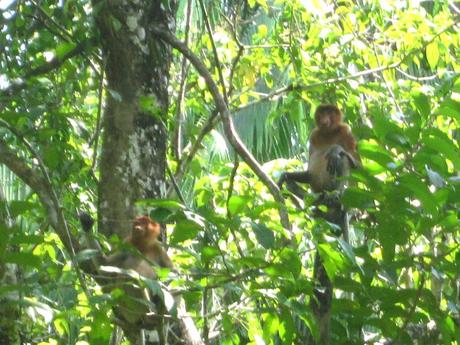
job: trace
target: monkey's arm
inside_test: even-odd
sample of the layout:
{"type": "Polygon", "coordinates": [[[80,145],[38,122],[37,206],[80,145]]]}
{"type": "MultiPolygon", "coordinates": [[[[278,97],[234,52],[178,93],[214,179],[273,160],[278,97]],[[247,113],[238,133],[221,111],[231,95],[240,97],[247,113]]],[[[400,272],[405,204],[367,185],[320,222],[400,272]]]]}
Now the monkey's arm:
{"type": "Polygon", "coordinates": [[[284,183],[287,182],[287,183],[292,182],[307,183],[311,183],[312,177],[309,171],[300,171],[298,172],[283,172],[278,182],[278,187],[281,188],[284,183]]]}
{"type": "Polygon", "coordinates": [[[159,259],[159,266],[174,269],[173,264],[171,260],[164,249],[162,249],[158,261],[159,259]]]}
{"type": "Polygon", "coordinates": [[[333,145],[329,150],[326,155],[327,165],[327,170],[329,174],[335,177],[340,177],[344,176],[348,174],[348,169],[350,168],[354,169],[360,167],[360,162],[354,158],[354,156],[343,148],[341,145],[333,145]],[[348,165],[345,164],[344,158],[348,160],[348,165]]]}
{"type": "Polygon", "coordinates": [[[300,203],[297,198],[303,200],[307,192],[295,182],[307,183],[311,183],[311,176],[310,172],[306,171],[301,171],[299,172],[283,172],[278,182],[279,189],[281,189],[283,184],[286,183],[287,190],[291,192],[293,195],[291,198],[294,203],[299,209],[302,208],[300,203]]]}

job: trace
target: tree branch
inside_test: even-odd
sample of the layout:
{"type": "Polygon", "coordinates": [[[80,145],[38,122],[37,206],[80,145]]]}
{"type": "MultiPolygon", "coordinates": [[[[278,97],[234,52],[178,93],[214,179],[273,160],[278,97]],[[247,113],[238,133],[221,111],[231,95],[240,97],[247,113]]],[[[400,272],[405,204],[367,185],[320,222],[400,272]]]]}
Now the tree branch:
{"type": "Polygon", "coordinates": [[[59,68],[65,61],[83,52],[89,41],[85,41],[80,43],[61,57],[55,56],[52,60],[33,69],[24,74],[19,80],[11,83],[10,86],[0,91],[0,97],[10,97],[16,94],[22,90],[27,86],[27,80],[30,78],[45,74],[59,68]]]}
{"type": "Polygon", "coordinates": [[[326,80],[305,85],[292,83],[286,86],[276,90],[264,96],[259,99],[241,106],[236,109],[239,111],[248,108],[252,106],[261,102],[268,101],[276,97],[289,92],[294,91],[302,91],[314,88],[320,86],[328,84],[335,84],[346,81],[350,79],[355,79],[363,76],[380,72],[398,67],[402,62],[402,60],[395,63],[389,65],[358,72],[354,74],[335,78],[326,79],[326,80]]]}
{"type": "Polygon", "coordinates": [[[11,150],[3,139],[0,139],[0,163],[4,164],[36,193],[48,212],[50,223],[56,230],[59,234],[65,246],[70,252],[73,244],[68,238],[66,234],[64,233],[63,228],[58,216],[58,212],[55,207],[51,191],[46,179],[40,175],[37,171],[29,166],[24,159],[17,156],[15,152],[11,150]]]}
{"type": "Polygon", "coordinates": [[[267,187],[274,198],[281,206],[279,211],[281,222],[283,227],[290,230],[290,225],[287,210],[282,196],[278,187],[272,179],[263,171],[261,166],[244,145],[234,127],[232,118],[225,101],[211,75],[204,64],[199,59],[190,49],[173,35],[157,27],[151,29],[152,31],[167,43],[187,57],[191,63],[205,81],[216,105],[216,107],[222,118],[224,130],[228,140],[236,151],[267,187]]]}
{"type": "MultiPolygon", "coordinates": [[[[183,144],[182,141],[182,129],[184,120],[184,116],[183,112],[185,97],[185,85],[188,69],[187,60],[184,55],[182,58],[179,91],[176,109],[176,126],[174,130],[172,143],[173,149],[173,153],[175,157],[179,162],[181,161],[183,144]]],[[[190,25],[192,13],[192,0],[188,0],[187,3],[186,13],[185,36],[185,43],[188,47],[189,42],[190,30],[190,25]]]]}
{"type": "Polygon", "coordinates": [[[222,89],[223,99],[224,99],[226,104],[228,105],[228,99],[225,84],[224,78],[222,72],[222,66],[219,59],[216,46],[214,41],[212,29],[210,24],[208,15],[205,7],[203,3],[203,0],[199,0],[199,2],[201,9],[206,28],[209,36],[214,57],[219,78],[219,81],[221,85],[222,89]]]}

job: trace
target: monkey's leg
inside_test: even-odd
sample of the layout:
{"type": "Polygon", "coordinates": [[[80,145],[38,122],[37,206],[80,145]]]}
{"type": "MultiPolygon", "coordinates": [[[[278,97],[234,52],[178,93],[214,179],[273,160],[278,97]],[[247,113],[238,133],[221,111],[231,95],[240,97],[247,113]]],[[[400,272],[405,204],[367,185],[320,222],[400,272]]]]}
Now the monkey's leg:
{"type": "Polygon", "coordinates": [[[298,199],[303,200],[307,192],[295,182],[306,183],[311,183],[311,174],[307,171],[301,171],[299,172],[283,172],[278,182],[278,186],[281,190],[283,184],[285,183],[288,190],[293,194],[291,198],[297,208],[301,209],[302,207],[298,199]]]}
{"type": "Polygon", "coordinates": [[[330,222],[338,225],[341,229],[342,234],[345,241],[348,242],[349,238],[348,230],[348,214],[341,201],[341,196],[345,186],[343,178],[349,175],[352,164],[357,163],[349,153],[345,151],[343,147],[339,145],[333,145],[326,154],[328,172],[331,176],[331,181],[330,190],[334,191],[330,193],[323,193],[317,201],[318,205],[324,205],[328,208],[326,212],[318,210],[318,215],[330,222]]]}

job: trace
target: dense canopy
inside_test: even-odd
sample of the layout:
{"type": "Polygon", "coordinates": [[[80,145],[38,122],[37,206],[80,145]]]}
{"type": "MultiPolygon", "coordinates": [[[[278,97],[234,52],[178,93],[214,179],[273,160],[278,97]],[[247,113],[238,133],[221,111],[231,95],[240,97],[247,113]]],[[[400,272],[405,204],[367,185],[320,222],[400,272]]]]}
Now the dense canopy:
{"type": "Polygon", "coordinates": [[[109,289],[92,264],[98,256],[87,240],[77,215],[83,210],[96,219],[94,237],[106,253],[127,250],[120,240],[129,233],[134,216],[146,214],[162,225],[162,240],[175,269],[155,269],[155,279],[129,277],[155,298],[144,305],[162,310],[162,322],[151,327],[164,344],[460,344],[460,128],[460,4],[452,1],[200,0],[1,0],[0,10],[0,344],[86,344],[155,343],[137,322],[120,322],[120,302],[130,290],[109,289]],[[308,139],[314,127],[314,110],[322,103],[337,104],[356,137],[363,167],[355,170],[340,201],[348,211],[350,239],[345,242],[337,225],[316,216],[313,192],[295,203],[291,193],[275,185],[282,172],[301,170],[308,166],[308,139]],[[171,325],[182,318],[179,296],[200,334],[191,340],[171,325]],[[316,301],[321,294],[330,294],[330,304],[316,301]],[[319,318],[315,303],[326,309],[319,318]],[[324,286],[318,266],[330,286],[324,286]]]}

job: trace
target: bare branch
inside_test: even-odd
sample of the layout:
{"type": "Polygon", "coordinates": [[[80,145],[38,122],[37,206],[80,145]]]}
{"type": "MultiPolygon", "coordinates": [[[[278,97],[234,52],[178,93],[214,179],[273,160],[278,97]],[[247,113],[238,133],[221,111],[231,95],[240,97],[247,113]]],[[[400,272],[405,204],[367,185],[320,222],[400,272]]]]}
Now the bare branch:
{"type": "Polygon", "coordinates": [[[286,86],[276,90],[264,96],[259,99],[241,106],[236,109],[240,111],[250,107],[261,102],[268,101],[277,97],[283,94],[293,91],[302,91],[310,89],[329,84],[335,84],[346,81],[351,79],[355,79],[363,76],[380,72],[398,67],[402,62],[402,60],[395,63],[389,65],[358,72],[354,74],[335,78],[326,79],[326,80],[305,85],[292,83],[286,86]]]}

